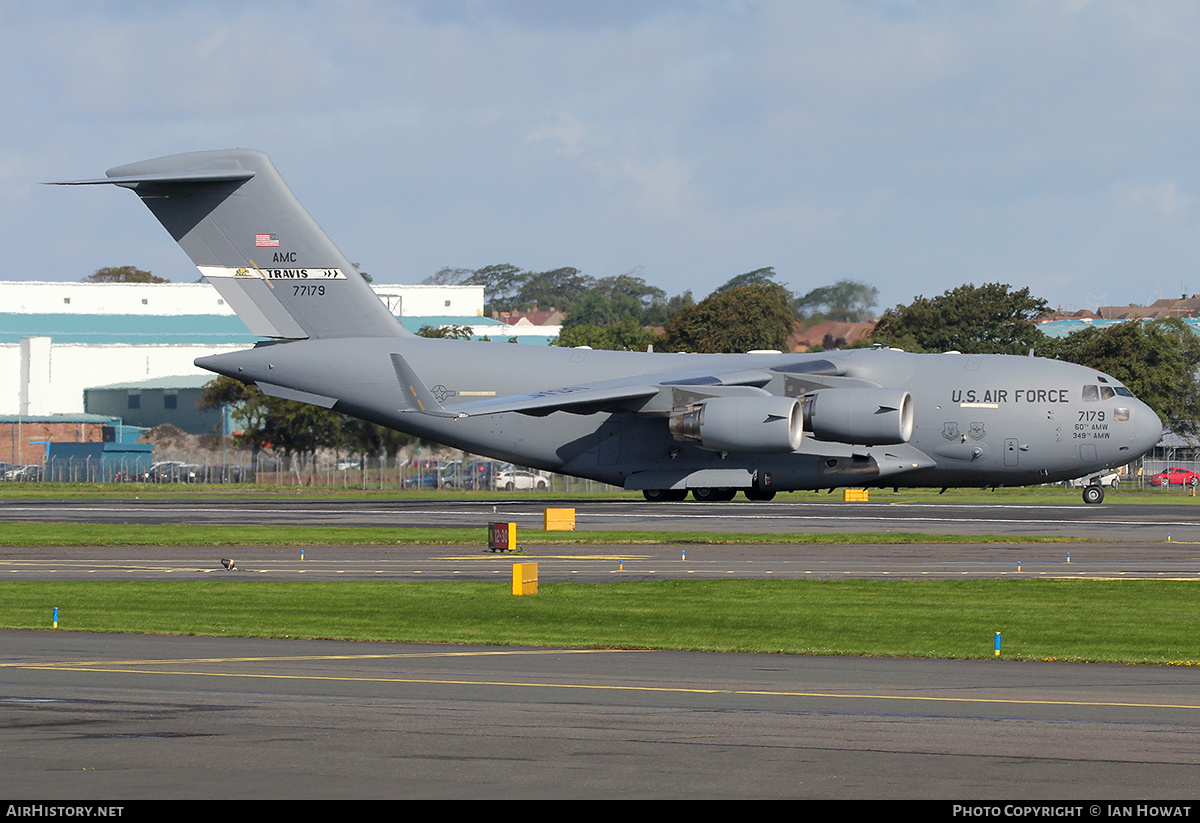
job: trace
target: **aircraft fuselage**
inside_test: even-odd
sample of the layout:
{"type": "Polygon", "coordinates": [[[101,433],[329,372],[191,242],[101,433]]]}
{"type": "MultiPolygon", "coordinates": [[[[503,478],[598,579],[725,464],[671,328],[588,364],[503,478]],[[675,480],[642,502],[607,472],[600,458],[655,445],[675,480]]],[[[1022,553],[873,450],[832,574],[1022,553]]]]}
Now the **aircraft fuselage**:
{"type": "MultiPolygon", "coordinates": [[[[414,338],[358,338],[285,342],[199,360],[200,365],[239,379],[285,387],[324,399],[337,410],[482,455],[633,488],[720,486],[784,490],[863,486],[987,486],[1035,484],[1065,480],[1129,462],[1152,448],[1162,430],[1155,414],[1113,378],[1082,366],[1039,358],[996,355],[918,354],[882,349],[805,354],[682,354],[614,352],[414,338]],[[832,364],[837,380],[855,379],[910,392],[914,424],[908,442],[871,446],[816,439],[808,431],[796,452],[760,454],[709,449],[672,437],[666,415],[656,416],[632,400],[627,411],[553,411],[545,414],[499,413],[459,418],[430,416],[411,412],[388,358],[399,352],[422,378],[436,400],[452,409],[458,403],[669,372],[679,375],[760,372],[769,378],[760,388],[773,395],[800,396],[814,390],[803,368],[832,364]]],[[[685,384],[683,403],[722,390],[709,383],[685,384]]]]}

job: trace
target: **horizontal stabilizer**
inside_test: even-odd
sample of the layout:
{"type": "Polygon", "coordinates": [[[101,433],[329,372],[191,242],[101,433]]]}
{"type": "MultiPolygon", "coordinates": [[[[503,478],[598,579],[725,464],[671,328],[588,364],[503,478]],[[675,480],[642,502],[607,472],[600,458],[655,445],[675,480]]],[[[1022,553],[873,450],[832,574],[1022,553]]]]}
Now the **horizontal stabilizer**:
{"type": "Polygon", "coordinates": [[[192,171],[120,176],[56,182],[51,185],[92,185],[111,184],[129,187],[139,183],[160,184],[193,184],[223,182],[238,182],[251,179],[254,175],[254,171],[243,169],[214,169],[192,171]]]}
{"type": "Polygon", "coordinates": [[[271,397],[314,405],[331,410],[338,399],[321,395],[259,381],[254,384],[265,394],[271,397]]]}

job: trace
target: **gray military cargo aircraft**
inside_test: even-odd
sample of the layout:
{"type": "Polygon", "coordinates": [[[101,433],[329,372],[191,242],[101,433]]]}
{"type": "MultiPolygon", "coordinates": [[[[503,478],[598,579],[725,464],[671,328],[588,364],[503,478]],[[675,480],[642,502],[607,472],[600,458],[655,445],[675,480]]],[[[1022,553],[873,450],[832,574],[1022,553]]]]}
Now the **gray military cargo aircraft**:
{"type": "MultiPolygon", "coordinates": [[[[1153,448],[1162,433],[1156,414],[1113,377],[1082,366],[1032,357],[910,353],[884,348],[813,353],[696,354],[623,352],[426,339],[407,332],[295,198],[265,153],[239,149],[181,154],[115,167],[100,179],[68,181],[63,185],[112,184],[135,191],[252,332],[268,339],[249,350],[199,358],[196,365],[256,386],[269,395],[314,404],[481,455],[639,490],[651,501],[731,500],[740,489],[749,500],[768,501],[779,491],[881,486],[980,487],[1029,485],[1068,480],[1131,462],[1153,448]]],[[[1102,502],[1103,487],[1089,484],[1082,495],[1087,503],[1102,502]]]]}

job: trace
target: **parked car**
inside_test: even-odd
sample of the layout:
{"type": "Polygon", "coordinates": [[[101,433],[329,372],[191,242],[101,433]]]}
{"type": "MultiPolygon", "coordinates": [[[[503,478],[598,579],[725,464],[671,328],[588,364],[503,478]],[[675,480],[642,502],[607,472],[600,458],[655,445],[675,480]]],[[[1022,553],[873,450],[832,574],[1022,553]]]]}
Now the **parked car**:
{"type": "Polygon", "coordinates": [[[1120,483],[1121,477],[1117,472],[1107,472],[1096,475],[1090,475],[1074,479],[1068,482],[1068,486],[1074,488],[1080,488],[1092,485],[1098,485],[1109,488],[1114,491],[1118,489],[1120,483]]]}
{"type": "Polygon", "coordinates": [[[4,473],[3,479],[7,481],[22,482],[36,482],[42,479],[43,472],[41,465],[31,464],[33,465],[14,466],[4,473]]]}
{"type": "Polygon", "coordinates": [[[1195,486],[1200,485],[1200,475],[1193,471],[1177,467],[1172,467],[1163,472],[1150,476],[1149,480],[1150,486],[1182,485],[1195,486]]]}
{"type": "Polygon", "coordinates": [[[462,488],[470,490],[491,490],[504,487],[497,485],[496,478],[502,472],[512,470],[511,464],[502,464],[495,461],[485,460],[471,460],[464,465],[460,472],[462,488]]]}
{"type": "Polygon", "coordinates": [[[454,488],[455,484],[453,476],[444,475],[436,470],[426,470],[403,481],[406,489],[427,489],[454,488]]]}
{"type": "Polygon", "coordinates": [[[497,474],[495,488],[507,491],[519,489],[528,489],[545,490],[549,488],[549,478],[544,474],[521,470],[511,470],[497,474]]]}
{"type": "Polygon", "coordinates": [[[145,482],[154,483],[181,483],[195,482],[197,478],[196,470],[201,467],[195,466],[177,461],[162,461],[153,464],[146,473],[144,478],[145,482]]]}

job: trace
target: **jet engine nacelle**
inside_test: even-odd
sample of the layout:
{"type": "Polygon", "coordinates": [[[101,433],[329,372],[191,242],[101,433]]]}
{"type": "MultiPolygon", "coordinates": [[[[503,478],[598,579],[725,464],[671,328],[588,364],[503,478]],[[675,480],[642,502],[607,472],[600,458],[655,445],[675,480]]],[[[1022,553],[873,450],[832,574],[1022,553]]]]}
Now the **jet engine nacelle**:
{"type": "Polygon", "coordinates": [[[756,397],[721,397],[709,399],[674,411],[669,418],[670,431],[677,440],[698,443],[702,448],[719,451],[763,453],[788,453],[796,450],[801,444],[803,428],[803,414],[800,402],[794,398],[778,396],[756,397]]]}
{"type": "Polygon", "coordinates": [[[859,445],[887,445],[905,443],[911,438],[913,427],[913,404],[908,392],[898,389],[846,389],[826,389],[804,397],[803,424],[817,439],[859,445]]]}

